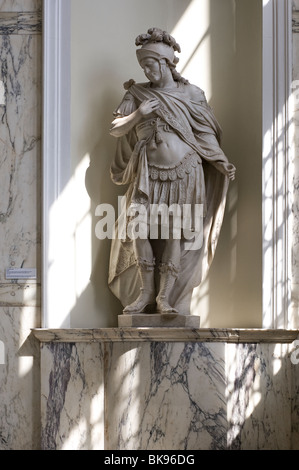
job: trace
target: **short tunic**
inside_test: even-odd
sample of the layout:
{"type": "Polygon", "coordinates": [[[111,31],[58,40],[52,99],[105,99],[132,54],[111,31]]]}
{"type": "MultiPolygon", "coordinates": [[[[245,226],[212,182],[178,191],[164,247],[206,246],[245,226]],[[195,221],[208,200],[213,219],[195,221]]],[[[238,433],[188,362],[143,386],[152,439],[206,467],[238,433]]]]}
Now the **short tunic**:
{"type": "MultiPolygon", "coordinates": [[[[190,147],[190,151],[185,154],[179,163],[172,166],[165,166],[148,163],[149,191],[148,197],[146,197],[140,192],[136,185],[131,202],[135,204],[156,205],[165,204],[169,207],[177,204],[181,209],[183,214],[184,206],[189,205],[192,216],[192,229],[197,225],[193,219],[194,215],[199,213],[194,210],[196,205],[202,206],[202,214],[204,217],[205,211],[205,183],[201,157],[190,147]]],[[[167,132],[174,132],[168,124],[158,118],[146,121],[136,126],[137,136],[139,140],[144,142],[144,146],[157,149],[162,137],[160,131],[167,132]]]]}

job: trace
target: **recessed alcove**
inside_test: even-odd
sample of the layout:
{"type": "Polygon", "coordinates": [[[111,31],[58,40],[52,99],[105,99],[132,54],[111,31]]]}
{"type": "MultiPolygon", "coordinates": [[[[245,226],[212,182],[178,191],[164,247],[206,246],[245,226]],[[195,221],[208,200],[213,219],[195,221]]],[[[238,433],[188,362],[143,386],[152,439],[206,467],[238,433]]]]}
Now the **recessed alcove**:
{"type": "MultiPolygon", "coordinates": [[[[99,240],[96,235],[97,209],[100,205],[112,204],[117,216],[118,198],[125,190],[114,186],[109,177],[110,162],[115,150],[115,142],[108,132],[114,110],[123,96],[122,83],[131,78],[143,82],[144,77],[135,57],[135,36],[155,22],[175,35],[182,48],[180,66],[182,74],[206,91],[207,98],[223,128],[223,149],[237,168],[237,179],[230,185],[224,222],[214,261],[207,279],[194,293],[191,310],[201,317],[201,327],[258,328],[275,326],[272,320],[265,321],[265,303],[273,302],[264,296],[265,279],[269,279],[270,263],[265,270],[264,245],[263,143],[264,137],[264,98],[263,89],[267,64],[263,62],[265,22],[272,21],[272,13],[267,12],[268,5],[260,0],[235,2],[228,0],[183,1],[152,2],[145,15],[142,4],[132,1],[127,4],[119,2],[117,19],[114,6],[91,0],[85,4],[75,0],[64,5],[48,6],[48,10],[68,18],[60,23],[56,46],[45,41],[46,58],[55,62],[56,73],[61,74],[60,82],[63,92],[57,95],[58,120],[64,127],[57,137],[61,149],[57,156],[56,174],[45,174],[45,214],[50,214],[50,220],[45,220],[44,279],[48,281],[44,291],[44,327],[114,327],[123,308],[107,286],[110,244],[110,239],[99,240]],[[61,50],[54,56],[54,47],[61,50]],[[50,194],[56,186],[57,195],[50,194]],[[58,178],[53,186],[53,179],[58,178]]],[[[49,29],[58,26],[54,16],[49,13],[49,29]]],[[[45,145],[44,159],[48,159],[45,145]]]]}
{"type": "Polygon", "coordinates": [[[32,331],[41,344],[42,447],[46,449],[222,449],[298,449],[298,388],[297,355],[298,321],[291,308],[290,286],[291,282],[291,163],[292,156],[290,90],[292,77],[291,38],[292,5],[290,1],[268,0],[178,0],[143,2],[132,0],[109,3],[92,0],[45,0],[44,58],[45,62],[44,181],[43,327],[32,331]],[[223,148],[237,168],[237,178],[229,190],[225,220],[213,264],[207,280],[194,294],[192,309],[201,319],[201,328],[117,328],[117,318],[123,309],[107,286],[110,240],[96,238],[97,206],[111,203],[117,212],[117,198],[122,193],[110,183],[109,168],[115,144],[108,131],[113,111],[123,96],[122,83],[129,79],[145,80],[135,58],[134,41],[136,36],[154,25],[170,30],[182,47],[181,72],[204,90],[223,128],[223,148]]]}

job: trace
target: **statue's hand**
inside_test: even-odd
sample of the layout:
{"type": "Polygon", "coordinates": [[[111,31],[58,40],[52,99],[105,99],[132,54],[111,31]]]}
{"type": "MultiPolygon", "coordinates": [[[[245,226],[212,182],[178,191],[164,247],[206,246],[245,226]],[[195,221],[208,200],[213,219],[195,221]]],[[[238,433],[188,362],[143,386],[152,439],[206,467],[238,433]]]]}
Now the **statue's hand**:
{"type": "Polygon", "coordinates": [[[138,110],[142,117],[148,116],[150,114],[159,109],[160,105],[160,103],[158,99],[153,98],[153,99],[146,100],[142,102],[138,109],[138,110]]]}
{"type": "Polygon", "coordinates": [[[231,181],[233,181],[235,178],[236,168],[233,166],[235,165],[229,164],[226,169],[226,174],[231,181]]]}

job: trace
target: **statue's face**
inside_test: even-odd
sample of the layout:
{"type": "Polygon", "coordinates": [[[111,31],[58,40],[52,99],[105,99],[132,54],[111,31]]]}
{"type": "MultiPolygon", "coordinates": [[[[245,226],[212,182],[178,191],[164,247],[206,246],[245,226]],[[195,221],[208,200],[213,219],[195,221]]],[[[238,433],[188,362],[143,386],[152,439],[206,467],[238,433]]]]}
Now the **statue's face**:
{"type": "Polygon", "coordinates": [[[160,82],[162,77],[160,63],[158,60],[151,58],[146,58],[141,61],[141,66],[143,70],[145,75],[149,81],[155,84],[160,82]]]}

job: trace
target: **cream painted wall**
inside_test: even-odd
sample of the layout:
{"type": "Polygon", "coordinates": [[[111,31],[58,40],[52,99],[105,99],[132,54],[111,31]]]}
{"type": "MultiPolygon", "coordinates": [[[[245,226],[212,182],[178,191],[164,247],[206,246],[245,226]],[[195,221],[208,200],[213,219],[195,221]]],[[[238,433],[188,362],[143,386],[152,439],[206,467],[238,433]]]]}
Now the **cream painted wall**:
{"type": "Polygon", "coordinates": [[[193,306],[202,315],[202,327],[260,327],[262,319],[261,290],[261,258],[261,152],[262,145],[261,126],[261,0],[156,0],[149,2],[142,0],[116,0],[112,2],[101,0],[72,0],[72,110],[71,133],[73,178],[71,183],[78,209],[74,226],[76,269],[73,279],[76,301],[71,313],[71,327],[108,327],[117,325],[117,315],[121,313],[121,305],[109,291],[107,284],[110,240],[97,240],[95,233],[96,218],[95,209],[100,203],[112,203],[116,207],[118,193],[123,194],[123,188],[116,188],[110,180],[109,167],[116,143],[108,132],[113,111],[123,95],[122,83],[130,78],[143,82],[144,78],[136,60],[134,42],[136,36],[152,26],[158,26],[174,34],[182,49],[179,67],[186,78],[204,89],[224,130],[223,148],[238,170],[237,180],[230,187],[228,198],[227,213],[215,259],[208,279],[195,294],[193,306]]]}

